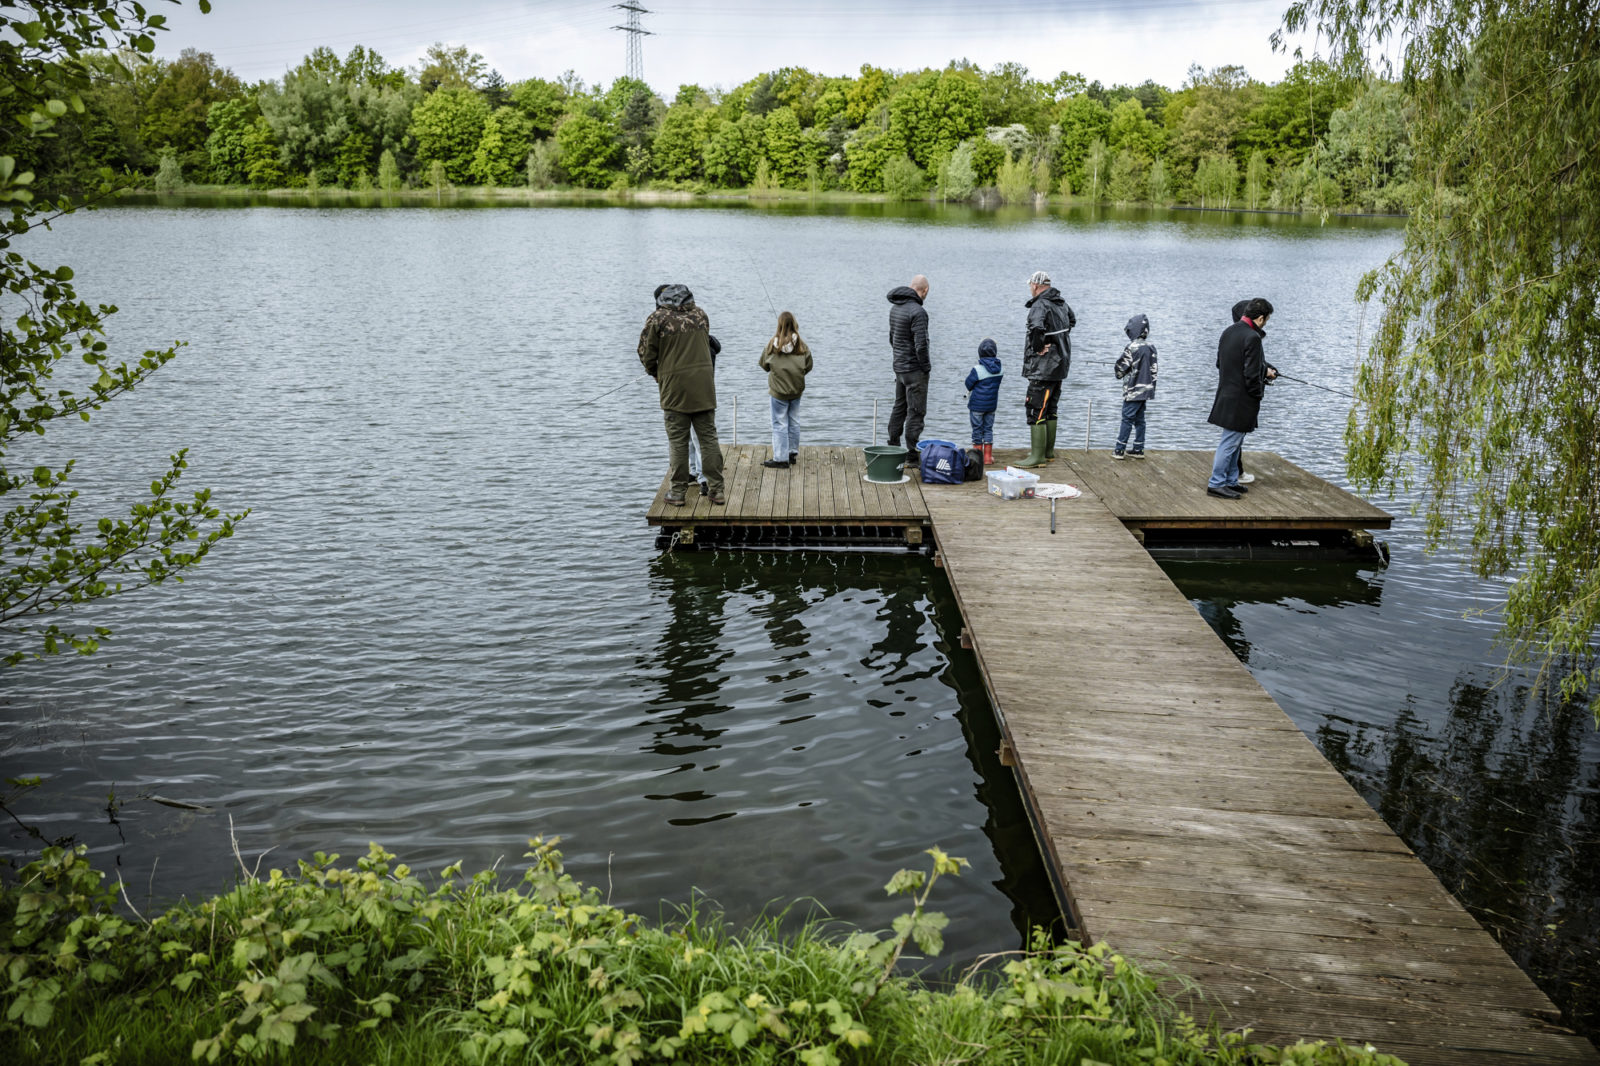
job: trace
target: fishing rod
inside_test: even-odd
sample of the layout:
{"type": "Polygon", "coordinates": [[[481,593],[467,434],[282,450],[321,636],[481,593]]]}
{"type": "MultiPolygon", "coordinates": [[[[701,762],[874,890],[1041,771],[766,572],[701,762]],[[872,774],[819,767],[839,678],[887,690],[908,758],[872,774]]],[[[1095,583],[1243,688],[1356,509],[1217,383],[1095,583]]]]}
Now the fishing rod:
{"type": "MultiPolygon", "coordinates": [[[[590,406],[620,390],[639,382],[650,376],[647,372],[630,380],[576,406],[580,408],[590,406]]],[[[774,316],[778,313],[769,291],[753,254],[748,254],[751,261],[752,268],[762,288],[774,316]]]]}
{"type": "Polygon", "coordinates": [[[578,408],[587,407],[612,394],[649,377],[647,373],[641,375],[603,393],[586,402],[576,405],[578,408]]]}
{"type": "MultiPolygon", "coordinates": [[[[1275,378],[1282,380],[1307,385],[1314,388],[1350,399],[1357,399],[1352,393],[1330,387],[1278,371],[1275,378]]],[[[1107,366],[1115,366],[1115,361],[1100,359],[1088,359],[1081,361],[1107,366]]]]}
{"type": "Polygon", "coordinates": [[[1357,398],[1352,393],[1319,384],[1278,371],[1275,376],[1280,379],[1306,385],[1330,393],[1353,400],[1357,398]]]}

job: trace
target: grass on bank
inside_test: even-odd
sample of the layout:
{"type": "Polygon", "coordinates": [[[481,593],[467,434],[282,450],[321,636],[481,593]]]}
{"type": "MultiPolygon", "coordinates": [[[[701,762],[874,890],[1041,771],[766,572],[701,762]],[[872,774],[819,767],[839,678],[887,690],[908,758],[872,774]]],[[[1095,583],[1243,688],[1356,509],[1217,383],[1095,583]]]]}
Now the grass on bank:
{"type": "Polygon", "coordinates": [[[770,187],[723,188],[704,185],[652,185],[594,189],[575,186],[536,188],[521,186],[410,186],[391,190],[337,186],[256,188],[251,186],[185,183],[161,188],[142,186],[123,189],[123,195],[253,200],[324,201],[329,204],[394,205],[462,202],[516,204],[592,202],[613,204],[708,203],[723,201],[839,204],[894,203],[936,205],[955,207],[1030,209],[1045,207],[1100,208],[1131,208],[1282,215],[1376,217],[1404,218],[1401,214],[1380,216],[1340,209],[1288,209],[1232,204],[1226,207],[1208,207],[1183,202],[1114,201],[1077,196],[1039,195],[1012,202],[992,193],[975,199],[945,200],[931,194],[907,197],[842,190],[813,190],[770,187]]]}
{"type": "Polygon", "coordinates": [[[935,883],[966,864],[933,848],[930,871],[900,870],[886,887],[909,902],[890,934],[831,936],[815,923],[785,934],[776,918],[739,931],[691,908],[669,923],[653,924],[609,905],[564,872],[555,841],[533,840],[521,882],[502,888],[492,870],[463,880],[458,863],[431,889],[376,844],[351,869],[320,853],[287,876],[278,869],[197,905],[181,905],[149,920],[116,906],[117,891],[85,859],[86,848],[49,848],[0,893],[1,1061],[88,1066],[249,1061],[343,1064],[613,1063],[975,1064],[1048,1063],[1117,1066],[1268,1064],[1401,1066],[1400,1060],[1365,1049],[1305,1043],[1284,1049],[1250,1044],[1247,1036],[1198,1025],[1163,996],[1154,976],[1105,947],[1035,941],[1034,948],[937,990],[895,971],[908,944],[937,955],[946,919],[925,907],[935,883]]]}

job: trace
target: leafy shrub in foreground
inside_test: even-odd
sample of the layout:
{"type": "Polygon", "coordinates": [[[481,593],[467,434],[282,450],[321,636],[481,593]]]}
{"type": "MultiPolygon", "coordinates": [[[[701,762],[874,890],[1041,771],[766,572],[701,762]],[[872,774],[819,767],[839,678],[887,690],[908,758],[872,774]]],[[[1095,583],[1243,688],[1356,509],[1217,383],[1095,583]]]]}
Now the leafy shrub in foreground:
{"type": "Polygon", "coordinates": [[[738,932],[690,907],[673,923],[656,927],[611,905],[564,873],[555,840],[534,839],[520,884],[502,889],[492,871],[462,881],[459,865],[447,868],[432,891],[377,844],[350,869],[319,853],[291,876],[277,870],[196,906],[183,904],[149,921],[116,913],[114,892],[78,849],[49,848],[0,894],[1,1061],[101,1065],[184,1061],[415,1062],[797,1063],[803,1066],[911,1062],[1143,1064],[1282,1063],[1398,1065],[1399,1059],[1341,1046],[1260,1047],[1197,1025],[1160,996],[1157,979],[1104,946],[1051,945],[1041,937],[995,972],[970,973],[948,990],[933,990],[894,971],[908,943],[936,955],[946,918],[925,908],[933,885],[966,864],[933,848],[931,871],[900,871],[886,888],[912,902],[887,936],[826,937],[815,924],[785,936],[779,917],[738,932]]]}

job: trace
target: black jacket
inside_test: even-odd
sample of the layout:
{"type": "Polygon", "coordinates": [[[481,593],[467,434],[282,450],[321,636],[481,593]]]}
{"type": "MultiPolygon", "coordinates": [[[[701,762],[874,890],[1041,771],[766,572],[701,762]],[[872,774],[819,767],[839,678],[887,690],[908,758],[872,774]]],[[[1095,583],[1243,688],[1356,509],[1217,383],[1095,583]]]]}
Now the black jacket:
{"type": "Polygon", "coordinates": [[[1070,368],[1070,331],[1076,324],[1075,314],[1056,288],[1052,287],[1028,301],[1027,329],[1022,364],[1023,376],[1030,381],[1047,382],[1064,380],[1070,368]]]}
{"type": "Polygon", "coordinates": [[[1257,428],[1260,404],[1266,384],[1266,365],[1261,341],[1265,332],[1244,321],[1237,321],[1223,332],[1220,339],[1217,360],[1219,379],[1214,401],[1208,420],[1212,424],[1227,430],[1250,432],[1257,428]]]}
{"type": "Polygon", "coordinates": [[[893,354],[893,370],[896,374],[917,372],[931,373],[928,339],[927,314],[922,305],[922,300],[912,288],[901,286],[889,292],[887,297],[892,306],[889,318],[889,338],[893,354]]]}

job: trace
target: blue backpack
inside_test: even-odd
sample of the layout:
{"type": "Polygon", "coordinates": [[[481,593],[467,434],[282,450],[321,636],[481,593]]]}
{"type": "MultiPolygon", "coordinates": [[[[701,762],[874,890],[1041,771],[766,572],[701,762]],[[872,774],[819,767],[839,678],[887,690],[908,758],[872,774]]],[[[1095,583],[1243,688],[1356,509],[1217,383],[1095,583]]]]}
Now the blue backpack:
{"type": "Polygon", "coordinates": [[[965,464],[960,449],[953,443],[941,440],[923,440],[920,445],[920,473],[922,482],[929,484],[960,484],[964,482],[965,464]]]}

